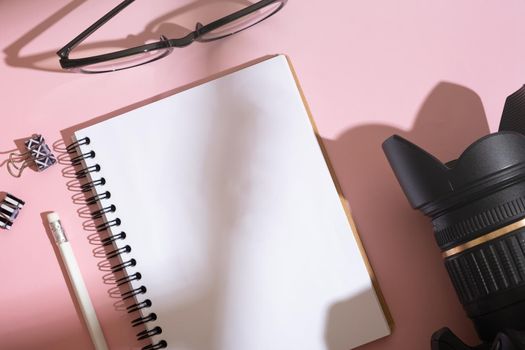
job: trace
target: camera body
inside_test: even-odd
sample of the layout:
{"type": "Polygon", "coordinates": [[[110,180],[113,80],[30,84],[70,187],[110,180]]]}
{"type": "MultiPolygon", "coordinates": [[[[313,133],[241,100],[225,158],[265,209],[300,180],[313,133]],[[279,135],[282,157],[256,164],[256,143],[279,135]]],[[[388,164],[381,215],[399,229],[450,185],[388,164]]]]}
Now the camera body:
{"type": "MultiPolygon", "coordinates": [[[[484,343],[475,349],[525,349],[520,332],[525,330],[525,87],[507,98],[499,131],[481,138],[469,146],[458,159],[444,164],[426,151],[397,135],[392,136],[383,143],[383,149],[392,168],[411,205],[431,218],[436,241],[442,253],[447,271],[465,311],[473,322],[480,338],[484,343]]],[[[458,339],[447,328],[436,332],[432,339],[432,349],[470,349],[458,339]]]]}

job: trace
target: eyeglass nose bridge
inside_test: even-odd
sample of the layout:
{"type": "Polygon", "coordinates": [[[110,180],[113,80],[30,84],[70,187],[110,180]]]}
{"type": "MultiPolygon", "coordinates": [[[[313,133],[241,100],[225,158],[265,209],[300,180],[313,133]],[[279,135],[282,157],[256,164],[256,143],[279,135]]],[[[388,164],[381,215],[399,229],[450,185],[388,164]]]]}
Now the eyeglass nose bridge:
{"type": "Polygon", "coordinates": [[[194,34],[195,32],[194,39],[197,41],[199,41],[199,37],[201,36],[201,29],[205,26],[202,23],[198,22],[197,22],[195,26],[195,29],[194,34]]]}
{"type": "Polygon", "coordinates": [[[169,46],[169,40],[165,35],[161,35],[160,37],[160,41],[168,44],[169,46]]]}

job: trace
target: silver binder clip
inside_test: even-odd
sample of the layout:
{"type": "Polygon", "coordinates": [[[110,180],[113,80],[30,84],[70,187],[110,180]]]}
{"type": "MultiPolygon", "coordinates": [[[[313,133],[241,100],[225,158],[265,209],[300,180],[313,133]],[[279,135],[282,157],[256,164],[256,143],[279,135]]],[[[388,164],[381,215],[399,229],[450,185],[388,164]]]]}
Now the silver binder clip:
{"type": "Polygon", "coordinates": [[[40,172],[55,164],[57,160],[50,148],[46,143],[42,135],[34,135],[23,143],[27,151],[21,154],[17,153],[11,153],[7,164],[8,170],[11,175],[15,177],[20,177],[24,169],[32,164],[38,172],[40,172]],[[16,169],[16,172],[12,169],[16,169]]]}
{"type": "Polygon", "coordinates": [[[14,221],[17,217],[20,211],[25,204],[25,202],[6,192],[4,199],[0,203],[0,228],[9,230],[12,226],[14,221]]]}

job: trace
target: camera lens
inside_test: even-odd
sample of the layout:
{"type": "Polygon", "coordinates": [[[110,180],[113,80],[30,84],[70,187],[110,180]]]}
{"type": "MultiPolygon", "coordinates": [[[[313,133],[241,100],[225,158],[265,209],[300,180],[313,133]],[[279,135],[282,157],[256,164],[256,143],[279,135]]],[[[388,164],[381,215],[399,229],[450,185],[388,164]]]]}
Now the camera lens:
{"type": "Polygon", "coordinates": [[[482,340],[489,341],[500,331],[507,328],[518,329],[525,329],[525,183],[511,185],[494,193],[489,193],[463,207],[445,209],[442,215],[437,216],[432,220],[437,243],[442,250],[446,268],[461,302],[470,318],[474,321],[477,330],[482,340]]]}
{"type": "Polygon", "coordinates": [[[431,218],[437,243],[442,252],[446,268],[464,309],[473,322],[481,339],[486,342],[492,341],[498,332],[506,329],[525,330],[525,136],[516,132],[504,131],[486,136],[472,144],[457,160],[444,164],[417,146],[398,136],[387,139],[383,145],[385,153],[404,191],[413,207],[420,210],[431,218]]]}

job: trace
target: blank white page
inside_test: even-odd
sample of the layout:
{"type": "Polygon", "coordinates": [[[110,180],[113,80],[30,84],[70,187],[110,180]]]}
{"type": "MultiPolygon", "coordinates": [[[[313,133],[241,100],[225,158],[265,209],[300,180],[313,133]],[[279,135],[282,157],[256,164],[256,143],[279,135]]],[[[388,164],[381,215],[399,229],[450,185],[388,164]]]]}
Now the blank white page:
{"type": "Polygon", "coordinates": [[[287,60],[284,56],[277,56],[260,63],[81,130],[75,133],[76,140],[88,136],[92,143],[81,147],[82,152],[94,150],[97,157],[86,160],[87,167],[99,163],[102,169],[93,178],[105,177],[107,184],[97,189],[101,193],[110,190],[111,198],[103,201],[102,205],[116,204],[116,213],[107,215],[108,221],[118,217],[123,223],[114,232],[126,231],[128,238],[120,245],[129,244],[133,249],[124,259],[134,258],[138,265],[128,273],[140,272],[143,278],[132,286],[147,286],[147,293],[138,297],[139,301],[148,298],[154,305],[143,313],[156,312],[158,319],[147,327],[161,326],[163,332],[153,341],[166,340],[169,349],[184,350],[346,350],[389,334],[390,330],[319,144],[287,60]]]}

